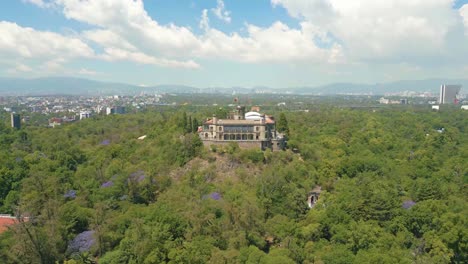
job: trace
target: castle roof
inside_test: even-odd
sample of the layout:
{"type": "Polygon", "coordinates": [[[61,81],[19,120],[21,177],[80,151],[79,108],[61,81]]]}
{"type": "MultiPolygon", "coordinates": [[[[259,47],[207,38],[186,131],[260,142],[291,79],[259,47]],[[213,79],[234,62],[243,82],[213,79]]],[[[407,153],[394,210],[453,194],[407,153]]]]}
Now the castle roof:
{"type": "MultiPolygon", "coordinates": [[[[220,125],[256,125],[273,124],[275,123],[274,119],[272,119],[266,116],[264,124],[261,120],[244,119],[240,120],[230,119],[221,119],[217,120],[217,124],[220,125]]],[[[204,124],[209,125],[213,124],[213,120],[212,119],[208,119],[208,120],[204,122],[204,124]]]]}

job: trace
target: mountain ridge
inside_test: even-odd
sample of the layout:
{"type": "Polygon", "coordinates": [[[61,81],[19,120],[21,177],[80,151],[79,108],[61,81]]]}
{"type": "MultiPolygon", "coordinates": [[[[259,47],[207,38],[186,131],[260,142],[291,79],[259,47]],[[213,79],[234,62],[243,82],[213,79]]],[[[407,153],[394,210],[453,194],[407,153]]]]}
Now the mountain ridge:
{"type": "Polygon", "coordinates": [[[258,92],[267,93],[282,93],[305,94],[323,95],[346,94],[365,94],[382,95],[390,93],[400,93],[405,91],[438,93],[439,86],[444,83],[451,84],[458,84],[462,85],[462,89],[468,87],[468,79],[443,79],[437,78],[418,80],[403,80],[392,82],[372,84],[362,84],[347,82],[340,82],[317,86],[311,86],[283,88],[271,88],[264,86],[258,86],[250,88],[242,87],[215,87],[201,88],[185,85],[168,84],[149,86],[143,86],[114,82],[109,82],[73,77],[44,77],[31,79],[21,78],[0,78],[0,95],[39,95],[102,95],[121,94],[130,95],[144,93],[219,93],[224,94],[241,93],[254,93],[258,92]]]}

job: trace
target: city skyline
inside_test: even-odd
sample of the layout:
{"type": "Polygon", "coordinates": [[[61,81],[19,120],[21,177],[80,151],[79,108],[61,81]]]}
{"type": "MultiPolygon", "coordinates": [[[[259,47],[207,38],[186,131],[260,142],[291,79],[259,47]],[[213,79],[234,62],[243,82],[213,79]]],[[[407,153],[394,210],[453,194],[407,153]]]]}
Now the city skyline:
{"type": "Polygon", "coordinates": [[[28,77],[73,76],[105,81],[114,81],[139,85],[176,84],[202,87],[225,86],[250,86],[291,87],[321,85],[336,82],[352,82],[371,83],[400,80],[444,77],[461,78],[468,75],[468,65],[465,59],[468,55],[468,1],[437,0],[433,1],[385,1],[301,0],[280,0],[244,2],[224,0],[194,1],[156,1],[98,0],[90,1],[68,0],[17,0],[4,3],[0,16],[0,77],[28,77]]]}

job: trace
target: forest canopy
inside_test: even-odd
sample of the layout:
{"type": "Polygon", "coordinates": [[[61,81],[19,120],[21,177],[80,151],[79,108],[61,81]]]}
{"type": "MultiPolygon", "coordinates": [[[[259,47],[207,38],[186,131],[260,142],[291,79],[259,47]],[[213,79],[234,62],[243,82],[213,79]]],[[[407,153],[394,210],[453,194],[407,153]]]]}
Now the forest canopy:
{"type": "Polygon", "coordinates": [[[20,131],[7,127],[9,115],[1,112],[0,134],[0,213],[28,216],[29,221],[22,221],[0,234],[0,259],[9,263],[139,263],[468,263],[467,189],[468,175],[468,113],[453,109],[437,112],[411,108],[356,109],[332,107],[318,107],[308,112],[297,112],[271,109],[280,122],[280,130],[288,134],[288,150],[277,152],[241,149],[235,144],[211,149],[205,148],[195,131],[201,120],[212,115],[211,109],[161,108],[125,115],[99,116],[54,128],[24,126],[20,131]],[[316,186],[323,187],[318,202],[311,210],[307,203],[308,193],[316,186]]]}

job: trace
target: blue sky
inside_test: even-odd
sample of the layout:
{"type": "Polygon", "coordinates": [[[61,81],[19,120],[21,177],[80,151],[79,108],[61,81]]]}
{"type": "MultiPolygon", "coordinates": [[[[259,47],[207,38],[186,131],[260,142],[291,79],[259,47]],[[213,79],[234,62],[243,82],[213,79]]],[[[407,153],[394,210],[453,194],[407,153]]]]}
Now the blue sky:
{"type": "Polygon", "coordinates": [[[3,2],[0,11],[0,77],[22,77],[71,76],[144,85],[167,84],[181,84],[202,87],[260,86],[281,87],[310,86],[338,82],[376,83],[406,79],[442,78],[462,78],[468,76],[468,1],[436,0],[430,1],[378,0],[260,0],[250,1],[228,0],[147,0],[12,0],[3,2]]]}

